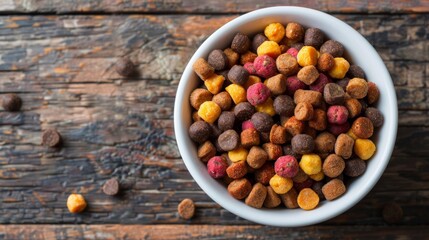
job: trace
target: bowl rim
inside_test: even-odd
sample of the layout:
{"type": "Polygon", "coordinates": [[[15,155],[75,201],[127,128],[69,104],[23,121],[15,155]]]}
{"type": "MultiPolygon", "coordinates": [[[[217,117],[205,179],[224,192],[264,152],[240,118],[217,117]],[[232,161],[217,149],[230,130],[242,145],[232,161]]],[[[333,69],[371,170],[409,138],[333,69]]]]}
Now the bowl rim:
{"type": "MultiPolygon", "coordinates": [[[[379,180],[390,160],[396,138],[398,117],[396,93],[389,73],[382,59],[373,47],[360,33],[344,22],[326,13],[316,10],[302,7],[282,6],[270,7],[256,10],[237,17],[224,25],[208,37],[200,46],[189,61],[183,73],[178,86],[174,106],[174,130],[179,151],[186,166],[191,175],[203,191],[213,200],[227,210],[245,219],[261,224],[285,227],[294,227],[305,226],[319,223],[339,215],[352,207],[368,194],[379,180]],[[338,25],[348,31],[356,41],[360,44],[374,57],[373,61],[379,65],[379,76],[385,80],[390,80],[385,82],[387,105],[388,113],[384,113],[385,121],[390,126],[382,126],[388,128],[388,137],[386,141],[386,148],[376,151],[382,151],[382,158],[376,166],[375,175],[370,175],[370,178],[358,190],[357,197],[349,197],[349,202],[342,201],[338,208],[330,212],[323,211],[313,218],[297,217],[293,222],[283,221],[277,215],[267,218],[266,213],[273,214],[281,209],[257,209],[249,207],[239,200],[233,201],[224,198],[215,185],[212,184],[217,181],[213,179],[205,172],[201,172],[199,168],[193,162],[189,149],[189,138],[187,130],[184,126],[183,115],[183,109],[184,104],[189,104],[188,96],[183,96],[187,86],[193,73],[192,64],[198,58],[202,56],[204,51],[214,43],[214,40],[222,37],[224,31],[231,28],[236,28],[248,22],[254,21],[275,14],[285,14],[292,12],[296,14],[310,14],[315,18],[322,18],[338,25]]],[[[292,212],[297,209],[286,209],[292,212]]]]}

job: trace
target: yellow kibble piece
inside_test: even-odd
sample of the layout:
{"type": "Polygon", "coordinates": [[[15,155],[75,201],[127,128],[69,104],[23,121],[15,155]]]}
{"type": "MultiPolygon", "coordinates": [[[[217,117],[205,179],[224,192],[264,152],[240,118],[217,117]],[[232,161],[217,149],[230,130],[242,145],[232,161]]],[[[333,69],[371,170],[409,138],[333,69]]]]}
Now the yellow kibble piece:
{"type": "Polygon", "coordinates": [[[279,44],[273,41],[265,41],[257,48],[257,52],[258,56],[267,55],[275,59],[276,58],[281,54],[281,50],[279,44]]]}
{"type": "Polygon", "coordinates": [[[271,41],[273,41],[279,43],[285,36],[285,28],[282,24],[278,23],[271,23],[265,28],[264,33],[267,38],[271,41]]]}
{"type": "Polygon", "coordinates": [[[297,200],[298,206],[303,209],[306,210],[311,210],[317,207],[317,206],[319,202],[319,197],[315,191],[310,188],[303,188],[298,195],[297,200]]]}
{"type": "Polygon", "coordinates": [[[269,183],[272,189],[278,194],[284,194],[288,192],[293,186],[293,181],[289,178],[285,178],[280,176],[276,174],[270,179],[269,183]]]}
{"type": "Polygon", "coordinates": [[[261,80],[258,76],[252,75],[250,75],[248,80],[243,86],[246,90],[252,85],[256,83],[260,83],[261,81],[261,80]]]}
{"type": "Polygon", "coordinates": [[[221,91],[223,83],[225,79],[224,76],[215,74],[205,80],[204,83],[210,93],[215,94],[219,93],[221,91]]]}
{"type": "Polygon", "coordinates": [[[323,171],[319,171],[321,172],[314,174],[308,176],[315,181],[320,181],[324,179],[324,175],[323,171]]]}
{"type": "Polygon", "coordinates": [[[68,209],[71,213],[77,213],[81,212],[86,208],[87,204],[84,198],[81,194],[72,194],[68,197],[67,201],[67,205],[68,209]]]}
{"type": "Polygon", "coordinates": [[[337,79],[341,79],[344,78],[350,66],[349,62],[345,59],[341,57],[336,57],[338,58],[334,58],[334,65],[330,71],[327,73],[332,77],[337,79]]]}
{"type": "Polygon", "coordinates": [[[313,66],[317,65],[318,59],[318,52],[314,47],[310,46],[305,46],[301,48],[297,55],[297,61],[299,65],[303,67],[306,66],[313,65],[313,66]]]}
{"type": "Polygon", "coordinates": [[[374,154],[376,150],[376,146],[375,145],[370,139],[356,139],[354,146],[354,152],[359,158],[363,160],[367,160],[371,158],[374,154]]]}
{"type": "Polygon", "coordinates": [[[319,156],[316,154],[303,154],[301,160],[299,164],[300,168],[308,175],[311,175],[316,174],[322,171],[322,162],[320,156],[319,156]]]}
{"type": "Polygon", "coordinates": [[[233,162],[245,161],[247,159],[248,151],[248,150],[242,147],[241,147],[234,150],[229,151],[228,154],[229,159],[233,162]]]}
{"type": "Polygon", "coordinates": [[[200,117],[205,121],[209,123],[214,123],[217,119],[221,113],[221,108],[215,102],[211,101],[207,101],[202,104],[201,104],[199,109],[198,112],[198,116],[200,117]]]}
{"type": "Polygon", "coordinates": [[[351,128],[346,134],[353,138],[355,140],[358,138],[353,132],[351,128]]]}
{"type": "Polygon", "coordinates": [[[237,84],[231,84],[224,89],[229,93],[235,104],[242,103],[240,102],[244,102],[247,100],[246,95],[246,90],[241,86],[237,84]]]}
{"type": "Polygon", "coordinates": [[[256,111],[261,112],[263,112],[271,116],[274,116],[275,114],[275,112],[273,104],[273,100],[270,98],[268,98],[264,103],[256,105],[255,107],[256,111]]]}

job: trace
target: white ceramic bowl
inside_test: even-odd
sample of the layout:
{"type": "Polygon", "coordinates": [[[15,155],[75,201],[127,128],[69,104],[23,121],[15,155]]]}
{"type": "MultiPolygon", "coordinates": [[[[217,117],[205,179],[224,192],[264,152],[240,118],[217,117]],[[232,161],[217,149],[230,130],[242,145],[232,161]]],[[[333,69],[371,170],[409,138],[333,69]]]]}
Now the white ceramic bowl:
{"type": "Polygon", "coordinates": [[[310,9],[297,7],[272,7],[258,10],[245,14],[229,22],[212,34],[198,49],[190,60],[183,73],[178,87],[174,109],[174,125],[176,138],[180,153],[187,168],[200,187],[215,201],[229,211],[241,217],[261,224],[292,227],[316,224],[334,217],[344,212],[353,206],[359,201],[372,189],[383,173],[390,159],[395,141],[397,129],[397,102],[395,92],[391,78],[381,58],[370,44],[360,34],[347,24],[332,16],[322,12],[310,9]],[[383,114],[385,120],[383,125],[375,137],[377,148],[376,154],[369,160],[366,172],[351,183],[344,195],[333,201],[322,201],[317,208],[311,211],[305,211],[301,209],[258,209],[247,206],[243,201],[236,200],[228,194],[226,187],[208,175],[206,167],[197,157],[195,145],[188,136],[188,129],[191,123],[191,107],[189,103],[189,97],[192,90],[197,86],[200,81],[192,69],[192,65],[198,57],[206,58],[212,49],[228,47],[236,32],[242,32],[251,35],[262,32],[265,26],[273,22],[287,23],[291,21],[297,22],[307,27],[315,27],[321,29],[325,34],[327,38],[337,40],[343,44],[347,53],[347,58],[364,69],[368,80],[374,82],[378,85],[381,95],[377,106],[383,114]]]}

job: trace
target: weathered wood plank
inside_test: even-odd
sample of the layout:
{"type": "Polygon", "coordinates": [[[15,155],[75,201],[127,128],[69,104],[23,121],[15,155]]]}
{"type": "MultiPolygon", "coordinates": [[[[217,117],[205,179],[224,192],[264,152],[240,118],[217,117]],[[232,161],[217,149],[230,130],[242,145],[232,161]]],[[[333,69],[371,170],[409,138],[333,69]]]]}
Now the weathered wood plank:
{"type": "Polygon", "coordinates": [[[59,239],[127,239],[131,240],[142,239],[158,239],[162,240],[179,239],[269,239],[377,239],[426,239],[429,234],[428,226],[354,226],[344,227],[322,226],[299,228],[288,228],[268,227],[252,225],[244,226],[224,225],[0,225],[0,235],[5,237],[5,239],[42,239],[46,240],[59,239]]]}
{"type": "Polygon", "coordinates": [[[139,12],[152,13],[167,12],[171,13],[175,12],[180,13],[242,13],[265,7],[278,6],[296,6],[307,7],[329,12],[360,13],[421,13],[429,11],[429,2],[425,0],[401,1],[386,1],[382,2],[364,1],[354,1],[350,0],[344,1],[335,0],[333,1],[298,1],[294,0],[286,1],[258,1],[254,0],[250,1],[234,0],[226,2],[220,1],[176,0],[146,0],[142,1],[136,0],[125,1],[115,0],[88,1],[82,0],[71,1],[51,0],[41,0],[37,1],[19,0],[15,1],[9,0],[3,0],[0,11],[7,12],[33,12],[56,13],[85,12],[139,12]]]}

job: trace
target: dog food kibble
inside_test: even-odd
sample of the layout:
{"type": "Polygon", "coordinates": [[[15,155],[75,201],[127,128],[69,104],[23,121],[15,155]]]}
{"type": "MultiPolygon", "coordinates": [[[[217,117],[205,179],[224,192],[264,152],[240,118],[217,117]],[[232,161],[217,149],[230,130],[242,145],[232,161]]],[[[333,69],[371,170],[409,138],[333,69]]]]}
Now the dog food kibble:
{"type": "Polygon", "coordinates": [[[197,59],[193,64],[194,73],[203,81],[191,93],[189,99],[193,122],[189,128],[189,135],[197,148],[197,156],[206,166],[209,175],[227,186],[229,193],[249,206],[257,208],[274,208],[279,206],[309,210],[316,208],[321,200],[332,200],[344,195],[349,180],[364,174],[367,164],[378,149],[373,138],[374,130],[381,127],[384,121],[383,114],[373,105],[380,99],[380,91],[375,83],[368,80],[363,69],[348,58],[343,43],[326,37],[319,28],[306,28],[295,22],[276,22],[267,25],[255,35],[236,34],[227,49],[212,49],[206,57],[197,59]]]}
{"type": "Polygon", "coordinates": [[[345,193],[346,192],[346,188],[342,180],[336,178],[331,180],[322,187],[322,191],[326,199],[330,201],[335,199],[339,197],[345,193]]]}
{"type": "Polygon", "coordinates": [[[187,198],[187,199],[182,200],[179,204],[177,208],[178,213],[180,217],[186,220],[188,220],[192,218],[194,216],[195,212],[195,206],[194,202],[190,199],[187,198]]]}
{"type": "Polygon", "coordinates": [[[353,123],[351,127],[352,130],[355,135],[359,138],[365,139],[370,138],[373,134],[373,126],[372,122],[369,118],[365,117],[358,117],[353,123]]]}
{"type": "Polygon", "coordinates": [[[354,152],[359,158],[363,160],[367,160],[371,158],[375,152],[376,151],[376,147],[374,143],[369,139],[356,139],[354,146],[354,152]]]}
{"type": "Polygon", "coordinates": [[[262,208],[263,205],[266,197],[267,195],[267,188],[263,185],[260,183],[256,183],[253,187],[251,191],[247,197],[246,196],[245,203],[248,205],[255,208],[262,208]]]}
{"type": "Polygon", "coordinates": [[[73,213],[77,213],[81,212],[86,208],[87,204],[84,198],[81,194],[70,194],[67,200],[67,205],[69,212],[73,213]]]}
{"type": "Polygon", "coordinates": [[[116,178],[112,178],[108,180],[104,183],[104,184],[102,188],[103,192],[107,195],[111,195],[110,196],[116,195],[119,191],[119,182],[116,178]]]}
{"type": "Polygon", "coordinates": [[[134,73],[135,71],[135,66],[133,62],[127,57],[123,57],[118,60],[115,65],[115,69],[118,74],[124,77],[128,77],[134,73]]]}
{"type": "Polygon", "coordinates": [[[315,192],[310,188],[303,188],[299,193],[297,198],[297,202],[300,208],[304,209],[305,210],[311,210],[315,208],[316,208],[319,203],[319,197],[316,192],[315,192]]]}
{"type": "Polygon", "coordinates": [[[389,224],[395,224],[401,222],[401,221],[403,217],[403,211],[400,205],[396,204],[398,203],[391,202],[384,205],[382,212],[382,215],[385,222],[389,224]]]}
{"type": "Polygon", "coordinates": [[[53,129],[48,129],[44,131],[42,135],[42,145],[45,146],[53,148],[54,147],[59,147],[61,144],[62,140],[61,136],[57,130],[53,129]]]}
{"type": "Polygon", "coordinates": [[[2,98],[2,106],[5,111],[14,112],[19,111],[22,105],[22,101],[20,97],[16,94],[14,93],[10,93],[12,94],[5,94],[2,98]]]}

